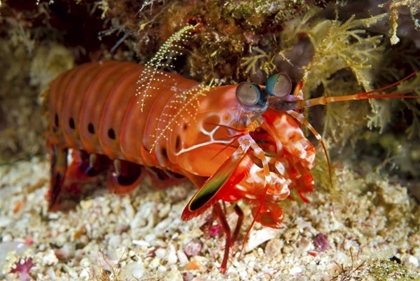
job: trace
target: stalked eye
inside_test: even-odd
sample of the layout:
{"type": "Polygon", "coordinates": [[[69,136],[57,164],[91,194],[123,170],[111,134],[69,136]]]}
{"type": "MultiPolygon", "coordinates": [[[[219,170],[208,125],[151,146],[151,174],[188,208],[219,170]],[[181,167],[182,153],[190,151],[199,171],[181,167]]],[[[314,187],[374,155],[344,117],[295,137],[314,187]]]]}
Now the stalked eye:
{"type": "Polygon", "coordinates": [[[265,92],[262,92],[258,86],[248,82],[244,82],[239,84],[236,90],[236,97],[239,102],[240,103],[244,106],[251,107],[256,106],[261,107],[265,107],[266,105],[267,100],[267,96],[265,92]]]}
{"type": "Polygon", "coordinates": [[[266,82],[266,90],[269,95],[278,97],[279,98],[283,98],[287,96],[291,92],[292,88],[292,82],[288,75],[287,75],[283,73],[279,73],[269,77],[266,82]]]}

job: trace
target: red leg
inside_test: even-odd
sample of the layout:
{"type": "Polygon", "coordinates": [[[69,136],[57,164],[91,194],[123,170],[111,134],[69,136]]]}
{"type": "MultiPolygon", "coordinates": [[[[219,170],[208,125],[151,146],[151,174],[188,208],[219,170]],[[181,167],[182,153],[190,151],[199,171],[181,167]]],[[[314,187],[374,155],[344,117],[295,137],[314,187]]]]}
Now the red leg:
{"type": "Polygon", "coordinates": [[[47,196],[48,197],[49,205],[48,207],[50,211],[55,211],[58,209],[64,182],[67,169],[67,154],[68,150],[60,148],[55,145],[50,145],[50,157],[51,167],[50,189],[47,196]]]}
{"type": "Polygon", "coordinates": [[[231,244],[231,231],[229,225],[226,220],[225,215],[223,211],[219,202],[217,202],[217,203],[213,205],[213,209],[219,220],[225,233],[226,237],[225,249],[223,258],[220,270],[223,273],[225,273],[227,268],[227,264],[229,256],[229,252],[231,244]]]}
{"type": "Polygon", "coordinates": [[[237,240],[239,233],[240,230],[243,222],[244,216],[244,214],[241,208],[236,204],[235,203],[234,210],[238,217],[237,223],[233,234],[231,238],[231,246],[233,246],[234,242],[237,240]]]}
{"type": "Polygon", "coordinates": [[[111,171],[108,175],[107,184],[108,189],[113,193],[120,194],[127,194],[133,190],[143,181],[145,176],[145,172],[144,168],[140,165],[130,162],[122,160],[114,160],[114,165],[111,169],[111,171]]]}
{"type": "Polygon", "coordinates": [[[49,200],[49,211],[56,211],[59,209],[65,210],[73,206],[64,206],[63,202],[79,201],[81,192],[80,184],[91,181],[98,175],[107,169],[109,165],[109,161],[108,157],[101,155],[89,154],[84,151],[73,150],[72,157],[72,161],[69,166],[67,160],[68,152],[68,148],[61,148],[55,145],[51,145],[51,180],[50,189],[48,194],[49,200]]]}

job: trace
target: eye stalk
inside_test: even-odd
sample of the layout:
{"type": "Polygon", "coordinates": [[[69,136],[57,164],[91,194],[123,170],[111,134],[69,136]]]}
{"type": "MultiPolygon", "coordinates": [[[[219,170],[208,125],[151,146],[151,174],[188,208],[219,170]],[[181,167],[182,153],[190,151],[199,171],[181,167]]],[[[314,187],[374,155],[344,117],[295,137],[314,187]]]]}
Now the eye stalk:
{"type": "Polygon", "coordinates": [[[246,107],[257,107],[263,109],[267,108],[267,94],[265,91],[261,91],[260,87],[257,85],[247,82],[243,82],[238,85],[238,86],[236,90],[236,97],[240,104],[241,104],[246,107]]]}
{"type": "Polygon", "coordinates": [[[286,103],[291,103],[295,101],[294,97],[290,94],[292,90],[293,86],[292,82],[288,75],[283,73],[279,73],[269,77],[266,82],[266,87],[262,89],[257,85],[252,83],[247,82],[243,82],[238,85],[236,89],[236,97],[239,103],[250,111],[255,112],[261,112],[266,110],[268,106],[276,108],[280,107],[283,108],[286,103]],[[270,106],[268,103],[268,95],[275,97],[274,99],[270,99],[270,106]]]}
{"type": "Polygon", "coordinates": [[[277,97],[281,99],[285,98],[285,97],[291,93],[292,87],[292,82],[289,76],[283,73],[279,73],[269,77],[266,82],[266,90],[269,95],[277,97]]]}

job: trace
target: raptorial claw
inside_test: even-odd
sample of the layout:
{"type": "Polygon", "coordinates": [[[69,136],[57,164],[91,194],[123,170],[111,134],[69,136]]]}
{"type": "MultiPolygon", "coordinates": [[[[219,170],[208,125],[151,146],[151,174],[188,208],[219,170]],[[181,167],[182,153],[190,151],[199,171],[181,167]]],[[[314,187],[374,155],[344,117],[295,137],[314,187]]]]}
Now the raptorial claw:
{"type": "Polygon", "coordinates": [[[207,209],[223,198],[229,198],[229,190],[242,180],[248,173],[252,164],[249,158],[244,160],[246,153],[235,153],[221,165],[213,176],[208,179],[204,184],[194,195],[190,200],[183,212],[181,218],[184,220],[189,220],[201,214],[207,209]]]}

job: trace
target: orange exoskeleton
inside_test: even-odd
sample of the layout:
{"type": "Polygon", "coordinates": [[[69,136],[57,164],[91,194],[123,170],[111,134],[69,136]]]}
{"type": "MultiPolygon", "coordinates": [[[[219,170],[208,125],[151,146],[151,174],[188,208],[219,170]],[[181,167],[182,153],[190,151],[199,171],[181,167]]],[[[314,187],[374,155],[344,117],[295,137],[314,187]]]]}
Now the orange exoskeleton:
{"type": "Polygon", "coordinates": [[[251,207],[254,221],[273,228],[279,227],[284,215],[279,204],[290,196],[291,192],[298,194],[306,201],[304,194],[314,190],[314,182],[311,173],[315,158],[315,147],[302,133],[301,124],[306,125],[323,144],[321,138],[297,110],[307,107],[334,102],[375,98],[400,98],[400,93],[380,95],[375,91],[347,96],[302,100],[300,94],[301,82],[293,90],[291,81],[286,74],[278,74],[269,78],[265,86],[243,83],[238,85],[203,87],[199,83],[176,74],[157,71],[150,75],[150,67],[132,63],[107,61],[102,63],[95,62],[82,65],[61,75],[51,83],[48,94],[49,126],[48,146],[51,152],[51,187],[49,197],[49,208],[55,211],[66,198],[78,189],[78,183],[108,170],[108,187],[115,193],[125,193],[136,187],[147,171],[163,179],[172,178],[176,181],[181,174],[191,180],[198,189],[183,212],[182,219],[187,220],[199,215],[212,206],[226,233],[226,244],[221,269],[226,270],[230,247],[238,234],[243,216],[239,206],[234,207],[240,218],[233,234],[230,229],[220,202],[234,202],[245,200],[251,207]],[[73,162],[69,165],[66,160],[70,149],[76,151],[73,162]],[[138,77],[143,77],[137,84],[138,77]]]}
{"type": "MultiPolygon", "coordinates": [[[[150,64],[142,65],[132,63],[111,61],[86,63],[62,74],[51,83],[46,96],[48,112],[48,144],[51,154],[51,179],[49,195],[49,210],[57,210],[70,197],[79,192],[79,184],[109,170],[107,185],[112,192],[125,193],[135,188],[147,173],[151,174],[154,185],[160,188],[179,181],[184,177],[189,178],[198,189],[185,208],[181,218],[187,220],[197,216],[212,207],[226,234],[225,251],[220,270],[226,271],[230,248],[240,231],[243,214],[237,204],[233,207],[239,218],[235,229],[232,233],[220,202],[246,201],[251,207],[253,223],[258,222],[267,227],[279,228],[284,216],[279,203],[296,194],[306,201],[305,194],[314,190],[314,182],[311,173],[315,158],[315,147],[305,136],[301,128],[303,123],[321,143],[326,154],[326,149],[321,137],[299,112],[303,108],[335,102],[376,98],[400,98],[402,93],[376,94],[388,87],[365,93],[338,97],[323,97],[304,101],[301,93],[302,83],[298,83],[294,89],[290,78],[285,74],[277,74],[267,79],[266,85],[257,85],[247,82],[236,85],[208,87],[176,74],[161,71],[155,66],[165,59],[163,51],[159,51],[150,64]],[[67,158],[71,148],[73,152],[73,160],[69,166],[67,158]]],[[[181,39],[184,31],[196,27],[187,27],[171,37],[164,46],[181,39]]]]}

